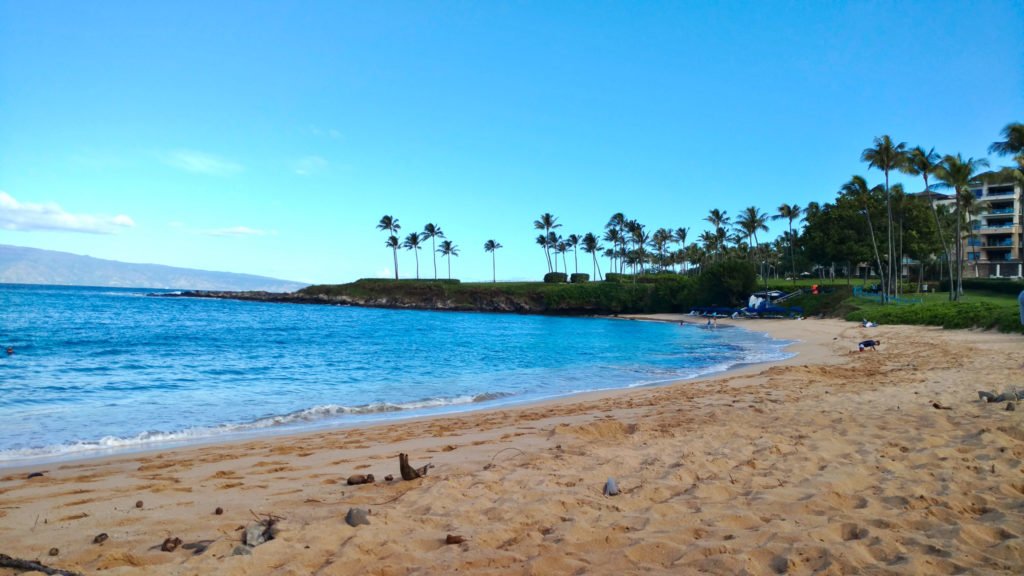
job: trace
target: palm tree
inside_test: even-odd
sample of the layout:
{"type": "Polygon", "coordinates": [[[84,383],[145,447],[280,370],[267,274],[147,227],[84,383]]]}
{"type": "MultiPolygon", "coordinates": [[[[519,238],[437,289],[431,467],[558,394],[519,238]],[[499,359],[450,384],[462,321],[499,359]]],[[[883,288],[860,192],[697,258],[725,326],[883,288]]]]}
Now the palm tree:
{"type": "Polygon", "coordinates": [[[1014,155],[1014,159],[1017,164],[1016,168],[1008,167],[998,172],[1000,177],[1008,176],[1024,186],[1024,124],[1020,123],[1010,123],[1002,130],[1002,134],[1007,140],[995,142],[989,147],[989,153],[994,153],[1003,156],[1014,155]]]}
{"type": "Polygon", "coordinates": [[[441,247],[436,251],[448,258],[448,279],[451,280],[451,257],[460,255],[458,247],[449,240],[446,239],[441,242],[441,247]]]}
{"type": "Polygon", "coordinates": [[[578,273],[578,265],[577,248],[581,241],[581,237],[576,234],[571,234],[566,238],[566,243],[568,247],[572,248],[574,255],[574,264],[575,272],[578,273]]]}
{"type": "Polygon", "coordinates": [[[714,229],[712,233],[716,240],[714,248],[716,259],[718,255],[718,251],[722,246],[725,237],[724,230],[730,223],[730,219],[727,215],[727,211],[721,211],[718,209],[712,209],[707,217],[705,217],[705,221],[711,223],[714,229]]]}
{"type": "MultiPolygon", "coordinates": [[[[557,218],[549,213],[544,213],[534,223],[534,229],[543,230],[546,237],[550,235],[552,229],[561,227],[561,224],[557,224],[557,218]]],[[[546,243],[545,248],[545,253],[549,272],[552,272],[552,264],[549,249],[551,245],[546,243]]]]}
{"type": "Polygon", "coordinates": [[[492,239],[485,241],[484,248],[485,252],[488,252],[492,254],[492,282],[496,284],[496,273],[495,254],[497,250],[503,247],[500,243],[492,239]]]}
{"type": "Polygon", "coordinates": [[[737,219],[736,225],[746,234],[749,244],[751,237],[753,240],[753,248],[758,250],[760,245],[757,238],[757,231],[768,232],[768,226],[767,228],[768,214],[761,212],[756,206],[750,206],[745,209],[737,219]]]}
{"type": "Polygon", "coordinates": [[[963,259],[961,217],[964,195],[974,195],[970,190],[970,182],[975,176],[978,169],[988,166],[988,162],[984,159],[969,158],[965,161],[959,153],[956,156],[946,155],[934,173],[941,186],[953,190],[956,198],[955,206],[956,212],[956,268],[950,272],[956,275],[956,290],[955,299],[958,300],[962,294],[962,279],[963,259]]]}
{"type": "MultiPolygon", "coordinates": [[[[673,241],[679,245],[681,251],[685,251],[688,229],[684,227],[678,227],[673,232],[673,241]]],[[[680,262],[685,273],[686,265],[686,259],[681,257],[680,262]]]]}
{"type": "Polygon", "coordinates": [[[543,248],[547,257],[547,262],[549,273],[553,270],[552,269],[550,258],[548,254],[548,249],[549,245],[548,240],[548,236],[545,234],[541,234],[536,237],[535,242],[543,248]]]}
{"type": "Polygon", "coordinates": [[[840,192],[852,198],[857,205],[863,205],[863,212],[866,218],[868,226],[874,254],[878,268],[879,274],[884,277],[884,270],[883,270],[871,219],[870,213],[870,209],[872,190],[868,188],[866,180],[858,175],[854,175],[851,180],[842,186],[840,192]]]}
{"type": "Polygon", "coordinates": [[[413,232],[408,235],[402,244],[403,247],[414,252],[416,259],[416,278],[419,279],[418,260],[418,252],[421,248],[420,243],[423,238],[421,233],[413,232]]]}
{"type": "Polygon", "coordinates": [[[434,271],[434,279],[437,280],[436,261],[436,254],[437,252],[435,242],[435,238],[446,238],[440,226],[432,223],[429,223],[425,225],[422,235],[422,240],[430,239],[432,244],[432,251],[434,271]]]}
{"type": "MultiPolygon", "coordinates": [[[[394,253],[397,254],[397,249],[402,245],[398,237],[392,234],[385,242],[386,247],[393,249],[394,253]]],[[[398,279],[397,274],[397,258],[396,261],[396,280],[398,279]]]]}
{"type": "Polygon", "coordinates": [[[603,249],[599,242],[598,238],[592,233],[586,233],[581,240],[584,252],[591,254],[592,258],[593,270],[595,280],[601,280],[597,256],[603,249]]]}
{"type": "Polygon", "coordinates": [[[611,259],[610,268],[614,273],[617,253],[617,248],[620,242],[622,242],[622,237],[618,228],[608,228],[603,236],[603,240],[612,243],[610,258],[611,259]]]}
{"type": "Polygon", "coordinates": [[[630,235],[634,243],[635,247],[632,253],[634,264],[634,274],[638,273],[635,267],[639,267],[639,273],[644,273],[644,265],[648,260],[648,255],[645,247],[650,243],[650,234],[646,231],[644,226],[633,219],[629,224],[630,235]]]}
{"type": "MultiPolygon", "coordinates": [[[[614,229],[617,241],[613,243],[612,249],[615,251],[615,257],[618,261],[619,271],[622,274],[625,263],[622,257],[625,252],[625,247],[627,240],[625,232],[627,220],[623,213],[619,212],[612,215],[604,227],[610,232],[614,229]]],[[[607,233],[605,241],[611,241],[608,237],[607,233]]]]}
{"type": "Polygon", "coordinates": [[[1010,123],[1003,128],[1002,135],[1007,140],[995,142],[989,147],[989,153],[998,154],[1002,156],[1024,153],[1024,124],[1020,123],[1010,123]]]}
{"type": "Polygon", "coordinates": [[[657,253],[659,266],[664,270],[666,262],[665,252],[668,245],[674,237],[672,232],[665,228],[660,228],[653,233],[651,240],[651,244],[657,253]]]}
{"type": "MultiPolygon", "coordinates": [[[[933,148],[926,152],[922,147],[918,146],[908,151],[907,162],[903,169],[906,174],[922,176],[924,181],[924,193],[928,196],[929,202],[936,224],[936,230],[947,261],[952,270],[952,258],[933,197],[930,191],[929,176],[934,174],[939,165],[941,157],[933,148]]],[[[954,299],[954,290],[951,281],[950,292],[950,299],[954,299]]]]}
{"type": "Polygon", "coordinates": [[[793,222],[800,219],[802,210],[800,206],[796,204],[789,205],[784,203],[778,207],[778,214],[772,216],[772,220],[787,219],[789,230],[788,242],[792,269],[792,279],[795,287],[796,282],[795,259],[793,241],[794,237],[793,230],[793,222]]]}
{"type": "Polygon", "coordinates": [[[874,138],[874,147],[863,150],[861,160],[868,163],[869,167],[873,167],[883,171],[885,176],[885,190],[887,210],[888,233],[888,281],[884,295],[886,299],[893,294],[893,282],[892,278],[894,261],[894,253],[893,218],[890,194],[889,175],[890,171],[899,169],[906,161],[906,143],[894,144],[889,135],[874,138]]]}
{"type": "MultiPolygon", "coordinates": [[[[397,218],[393,218],[391,215],[384,215],[380,220],[377,226],[377,229],[388,232],[393,236],[397,236],[398,233],[401,227],[397,218]]],[[[396,239],[396,243],[391,243],[390,238],[385,244],[393,248],[395,280],[398,280],[398,268],[397,251],[399,244],[396,239]]]]}

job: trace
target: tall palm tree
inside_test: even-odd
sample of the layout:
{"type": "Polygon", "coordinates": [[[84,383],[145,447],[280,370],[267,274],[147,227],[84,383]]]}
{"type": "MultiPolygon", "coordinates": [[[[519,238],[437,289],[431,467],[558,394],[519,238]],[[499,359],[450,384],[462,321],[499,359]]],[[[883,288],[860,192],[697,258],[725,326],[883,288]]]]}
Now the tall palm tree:
{"type": "Polygon", "coordinates": [[[558,272],[558,266],[557,249],[558,245],[562,240],[561,236],[552,231],[548,233],[547,238],[547,245],[549,250],[553,250],[556,252],[556,256],[553,259],[554,269],[553,267],[554,272],[558,272]]]}
{"type": "Polygon", "coordinates": [[[962,273],[963,265],[962,232],[961,228],[963,200],[965,195],[974,195],[970,190],[970,183],[980,168],[988,166],[988,162],[984,159],[969,158],[965,161],[961,155],[945,155],[942,162],[936,169],[934,174],[940,186],[953,190],[956,198],[955,206],[956,214],[956,243],[955,248],[957,266],[950,272],[956,276],[956,290],[955,299],[959,300],[962,293],[962,273]]]}
{"type": "Polygon", "coordinates": [[[714,250],[716,260],[719,255],[718,253],[719,249],[724,247],[724,240],[726,236],[724,229],[729,226],[731,221],[726,212],[718,209],[712,209],[704,220],[712,224],[714,229],[712,232],[716,239],[714,250]]]}
{"type": "MultiPolygon", "coordinates": [[[[624,268],[625,263],[622,257],[627,249],[625,247],[627,242],[626,229],[627,220],[623,213],[617,212],[611,216],[605,226],[606,230],[610,231],[615,230],[615,236],[618,242],[614,242],[612,248],[615,252],[615,258],[618,262],[619,272],[622,273],[624,268]]],[[[611,241],[607,236],[605,241],[611,241]]]]}
{"type": "Polygon", "coordinates": [[[492,239],[485,241],[484,248],[485,252],[488,252],[492,254],[492,282],[496,284],[496,271],[495,254],[497,250],[503,247],[500,243],[492,239]]]}
{"type": "Polygon", "coordinates": [[[658,265],[664,270],[666,262],[665,252],[668,245],[674,237],[672,232],[666,228],[660,228],[655,231],[651,238],[651,244],[658,256],[658,265]]]}
{"type": "Polygon", "coordinates": [[[862,210],[866,217],[873,249],[880,276],[883,276],[883,285],[885,272],[882,265],[870,213],[870,208],[872,192],[869,188],[865,179],[858,175],[854,175],[851,180],[842,186],[840,192],[848,196],[853,199],[856,205],[863,206],[862,210]]]}
{"type": "Polygon", "coordinates": [[[1022,185],[1024,185],[1024,124],[1020,123],[1009,123],[1002,131],[1002,135],[1007,140],[994,142],[989,148],[989,153],[994,153],[1003,156],[1013,155],[1014,159],[1017,164],[1016,168],[1008,167],[998,172],[1000,176],[1007,176],[1015,180],[1022,185]]]}
{"type": "MultiPolygon", "coordinates": [[[[915,176],[922,176],[924,181],[924,192],[927,196],[936,224],[936,231],[950,269],[952,269],[952,257],[933,196],[930,191],[929,176],[933,175],[940,164],[941,156],[932,148],[926,152],[922,147],[918,146],[908,151],[907,162],[902,171],[915,176]]],[[[954,299],[954,289],[951,282],[950,289],[950,299],[954,299]]]]}
{"type": "Polygon", "coordinates": [[[793,222],[800,219],[802,210],[800,206],[796,204],[789,205],[784,203],[777,208],[778,213],[772,216],[772,220],[785,219],[788,221],[789,235],[788,240],[792,271],[792,280],[795,287],[796,282],[795,257],[793,242],[794,237],[793,230],[793,222]]]}
{"type": "Polygon", "coordinates": [[[449,240],[446,239],[441,242],[441,247],[436,251],[442,254],[442,256],[448,258],[448,279],[451,280],[451,257],[460,255],[458,247],[449,240]]]}
{"type": "MultiPolygon", "coordinates": [[[[385,241],[385,246],[391,248],[396,255],[397,253],[397,249],[401,246],[401,242],[397,236],[392,235],[385,241]]],[[[397,258],[395,270],[396,270],[396,275],[395,279],[398,280],[397,271],[397,258]]]]}
{"type": "Polygon", "coordinates": [[[552,267],[550,257],[548,251],[549,246],[548,237],[546,234],[540,234],[536,237],[535,242],[544,249],[547,259],[547,264],[549,273],[552,272],[552,267]]]}
{"type": "MultiPolygon", "coordinates": [[[[558,218],[549,213],[543,213],[539,219],[534,221],[534,229],[543,230],[547,238],[553,229],[561,227],[561,224],[557,223],[558,218]]],[[[552,272],[552,265],[549,248],[551,247],[551,244],[545,244],[545,253],[549,272],[552,272]]]]}
{"type": "Polygon", "coordinates": [[[1019,154],[1024,153],[1024,123],[1009,123],[1004,127],[1001,133],[1006,140],[994,142],[989,148],[989,153],[998,154],[1002,156],[1019,154]]]}
{"type": "Polygon", "coordinates": [[[629,231],[635,247],[633,251],[634,269],[634,274],[637,274],[637,267],[639,267],[639,273],[644,273],[644,265],[648,260],[648,255],[646,247],[650,242],[650,234],[646,231],[644,225],[634,220],[630,222],[629,231]]]}
{"type": "Polygon", "coordinates": [[[751,237],[753,240],[753,249],[758,250],[760,244],[757,237],[758,231],[768,232],[768,226],[767,228],[768,215],[755,206],[749,206],[737,218],[736,223],[739,227],[747,236],[749,244],[751,237]]]}
{"type": "MultiPolygon", "coordinates": [[[[389,215],[384,215],[380,220],[377,226],[377,229],[388,232],[393,236],[397,236],[398,233],[401,227],[397,218],[395,218],[389,215]]],[[[395,243],[391,243],[390,239],[385,243],[393,249],[395,279],[399,279],[398,272],[397,250],[399,246],[397,238],[395,243]]]]}
{"type": "MultiPolygon", "coordinates": [[[[684,227],[678,227],[673,232],[673,241],[679,245],[681,253],[685,251],[688,229],[684,227]]],[[[681,267],[685,273],[687,260],[684,258],[680,258],[681,267]]]]}
{"type": "Polygon", "coordinates": [[[416,259],[416,279],[419,280],[418,257],[418,253],[421,248],[420,244],[423,239],[421,233],[412,232],[408,235],[402,244],[403,247],[414,252],[416,259]]]}
{"type": "Polygon", "coordinates": [[[587,232],[581,240],[584,252],[591,254],[592,258],[593,270],[595,280],[601,280],[600,271],[597,256],[603,249],[599,242],[598,238],[592,233],[587,232]]]}
{"type": "Polygon", "coordinates": [[[566,243],[568,247],[572,248],[574,255],[574,264],[575,272],[578,273],[578,265],[577,248],[581,241],[581,237],[576,234],[570,234],[566,239],[566,243]]]}
{"type": "Polygon", "coordinates": [[[616,268],[617,247],[622,240],[621,234],[618,228],[608,228],[603,236],[603,240],[612,244],[611,249],[610,260],[610,271],[614,272],[616,268]]]}
{"type": "Polygon", "coordinates": [[[436,257],[437,252],[435,242],[435,238],[446,238],[440,226],[432,223],[429,223],[425,225],[422,235],[423,240],[430,239],[432,244],[431,248],[432,250],[434,273],[434,279],[437,280],[436,257]]]}
{"type": "Polygon", "coordinates": [[[885,290],[885,299],[893,294],[893,282],[892,278],[894,261],[894,242],[892,205],[890,195],[889,173],[900,168],[906,161],[906,142],[895,144],[888,135],[874,138],[874,146],[863,151],[860,159],[872,167],[882,170],[885,176],[885,190],[887,210],[888,257],[888,283],[885,290]]]}

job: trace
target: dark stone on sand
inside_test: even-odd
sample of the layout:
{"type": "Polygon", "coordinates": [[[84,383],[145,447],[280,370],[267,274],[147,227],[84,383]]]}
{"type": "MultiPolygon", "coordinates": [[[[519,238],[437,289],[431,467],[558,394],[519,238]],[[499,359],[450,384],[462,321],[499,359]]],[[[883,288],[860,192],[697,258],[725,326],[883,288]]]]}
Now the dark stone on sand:
{"type": "Polygon", "coordinates": [[[58,556],[60,552],[58,548],[55,547],[50,549],[48,553],[50,557],[51,556],[58,556]]]}
{"type": "Polygon", "coordinates": [[[135,507],[140,509],[143,508],[144,504],[142,500],[140,500],[135,503],[135,507]]]}
{"type": "Polygon", "coordinates": [[[30,473],[27,477],[27,479],[30,479],[38,477],[42,477],[44,476],[44,472],[32,472],[34,473],[30,473]]]}
{"type": "Polygon", "coordinates": [[[383,479],[387,482],[391,482],[394,480],[394,476],[390,474],[389,474],[383,479]]]}
{"type": "Polygon", "coordinates": [[[360,525],[369,525],[370,523],[368,518],[369,512],[368,510],[359,508],[350,508],[346,516],[345,520],[347,524],[353,527],[360,525]]]}
{"type": "Polygon", "coordinates": [[[448,534],[445,541],[446,545],[460,544],[466,541],[463,536],[459,535],[448,534]]]}
{"type": "Polygon", "coordinates": [[[161,546],[161,550],[165,552],[172,552],[178,548],[182,544],[182,540],[178,537],[170,538],[170,537],[165,539],[161,546]]]}
{"type": "Polygon", "coordinates": [[[1008,402],[1005,409],[1007,411],[1015,411],[1015,403],[1013,402],[1008,402]]]}
{"type": "Polygon", "coordinates": [[[357,485],[374,483],[375,481],[373,474],[361,475],[363,474],[356,474],[348,477],[347,482],[348,485],[357,485]]]}
{"type": "Polygon", "coordinates": [[[243,543],[250,548],[258,546],[269,540],[267,532],[267,527],[263,522],[252,524],[246,527],[243,536],[243,543]]]}
{"type": "Polygon", "coordinates": [[[109,537],[107,533],[100,533],[94,537],[93,542],[95,544],[101,544],[106,541],[109,537]]]}
{"type": "Polygon", "coordinates": [[[223,508],[219,507],[217,507],[214,512],[215,515],[222,515],[224,512],[223,508]]]}
{"type": "Polygon", "coordinates": [[[232,551],[231,556],[245,555],[252,555],[252,550],[247,546],[241,545],[237,545],[232,551]]]}

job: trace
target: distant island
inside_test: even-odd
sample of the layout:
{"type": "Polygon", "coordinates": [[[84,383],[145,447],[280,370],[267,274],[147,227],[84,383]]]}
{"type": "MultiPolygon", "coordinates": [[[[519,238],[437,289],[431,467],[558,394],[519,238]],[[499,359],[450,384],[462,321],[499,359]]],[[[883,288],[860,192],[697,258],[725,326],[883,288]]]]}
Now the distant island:
{"type": "Polygon", "coordinates": [[[68,253],[8,245],[0,245],[0,283],[21,284],[66,285],[191,290],[222,290],[290,292],[306,287],[304,283],[246,274],[198,270],[153,264],[140,264],[101,259],[68,253]]]}

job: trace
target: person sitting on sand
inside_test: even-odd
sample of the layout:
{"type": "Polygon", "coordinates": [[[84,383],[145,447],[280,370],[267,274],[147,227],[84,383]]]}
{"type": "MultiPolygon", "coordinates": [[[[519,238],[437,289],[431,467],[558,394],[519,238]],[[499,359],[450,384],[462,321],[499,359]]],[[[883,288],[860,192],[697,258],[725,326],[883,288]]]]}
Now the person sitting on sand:
{"type": "Polygon", "coordinates": [[[869,328],[877,327],[879,325],[876,323],[872,322],[865,318],[865,319],[862,320],[862,327],[869,328]]]}
{"type": "Polygon", "coordinates": [[[859,351],[863,352],[867,347],[877,352],[876,346],[880,345],[880,340],[869,339],[859,343],[858,346],[859,351]]]}
{"type": "Polygon", "coordinates": [[[985,400],[990,403],[998,403],[1007,401],[1024,400],[1024,392],[1010,391],[997,395],[992,392],[984,391],[977,391],[979,399],[985,400]]]}

